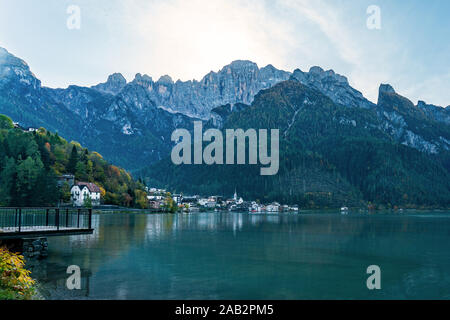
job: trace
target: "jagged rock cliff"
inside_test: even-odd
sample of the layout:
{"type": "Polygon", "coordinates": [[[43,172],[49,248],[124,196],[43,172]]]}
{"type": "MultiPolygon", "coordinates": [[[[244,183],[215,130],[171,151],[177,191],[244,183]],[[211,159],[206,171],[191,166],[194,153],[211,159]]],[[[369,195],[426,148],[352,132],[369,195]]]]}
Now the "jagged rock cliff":
{"type": "MultiPolygon", "coordinates": [[[[376,108],[379,118],[382,122],[380,127],[397,141],[403,144],[428,153],[435,154],[441,151],[446,151],[450,150],[450,130],[449,126],[445,124],[444,118],[440,114],[430,117],[428,109],[419,102],[419,106],[415,106],[411,101],[395,92],[394,88],[387,84],[380,85],[378,103],[376,108]]],[[[445,111],[442,107],[440,113],[445,111]]]]}
{"type": "MultiPolygon", "coordinates": [[[[163,76],[156,82],[148,75],[137,74],[132,83],[143,88],[147,91],[148,97],[159,107],[171,112],[180,112],[193,117],[208,119],[210,115],[210,111],[215,107],[227,104],[242,103],[248,104],[252,102],[255,95],[262,89],[268,88],[281,81],[287,80],[291,76],[289,72],[279,70],[270,65],[260,69],[255,63],[248,61],[234,61],[229,65],[224,67],[218,72],[211,72],[199,81],[194,80],[184,82],[179,80],[175,82],[167,75],[163,76]]],[[[104,85],[94,86],[93,88],[104,91],[104,85]]]]}
{"type": "Polygon", "coordinates": [[[335,73],[333,70],[324,71],[321,67],[316,66],[311,68],[308,73],[303,72],[299,69],[296,69],[293,73],[291,79],[296,80],[305,85],[315,89],[321,92],[330,98],[336,103],[338,103],[348,107],[355,107],[370,108],[374,107],[374,104],[366,99],[360,92],[350,86],[346,77],[335,73]]]}

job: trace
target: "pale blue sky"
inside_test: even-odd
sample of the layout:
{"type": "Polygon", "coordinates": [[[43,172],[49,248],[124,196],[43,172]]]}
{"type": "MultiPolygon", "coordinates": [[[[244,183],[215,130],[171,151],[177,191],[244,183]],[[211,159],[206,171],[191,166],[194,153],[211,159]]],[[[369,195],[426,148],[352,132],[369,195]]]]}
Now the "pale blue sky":
{"type": "Polygon", "coordinates": [[[277,0],[86,0],[0,0],[0,45],[27,62],[35,74],[48,87],[65,87],[70,84],[91,85],[104,81],[109,74],[120,71],[130,82],[136,73],[145,73],[156,79],[167,73],[175,80],[199,79],[210,70],[216,70],[236,59],[249,59],[263,66],[270,63],[279,68],[291,71],[296,68],[307,70],[314,65],[333,70],[348,77],[351,84],[371,100],[376,102],[379,83],[391,83],[399,93],[408,97],[416,103],[418,99],[444,106],[450,105],[450,1],[446,0],[357,0],[277,0]],[[378,5],[381,10],[381,30],[369,30],[366,25],[367,15],[366,10],[369,5],[378,5]],[[68,5],[78,5],[81,10],[81,30],[69,30],[66,26],[68,5]]]}

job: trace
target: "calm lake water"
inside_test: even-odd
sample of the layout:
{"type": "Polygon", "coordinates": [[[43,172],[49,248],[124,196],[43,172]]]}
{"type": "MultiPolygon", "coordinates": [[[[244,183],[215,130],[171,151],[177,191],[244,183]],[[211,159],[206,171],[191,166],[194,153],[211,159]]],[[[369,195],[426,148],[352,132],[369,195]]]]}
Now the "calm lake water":
{"type": "Polygon", "coordinates": [[[166,215],[131,213],[95,214],[93,218],[95,233],[91,235],[49,238],[49,257],[33,267],[33,275],[41,284],[43,294],[49,299],[450,299],[450,213],[427,212],[387,214],[353,214],[325,213],[277,215],[237,213],[212,213],[166,215]],[[65,271],[69,265],[78,265],[82,271],[82,289],[70,291],[64,286],[68,275],[65,271]],[[366,284],[367,277],[366,268],[371,265],[378,265],[381,269],[381,290],[368,290],[366,284]]]}

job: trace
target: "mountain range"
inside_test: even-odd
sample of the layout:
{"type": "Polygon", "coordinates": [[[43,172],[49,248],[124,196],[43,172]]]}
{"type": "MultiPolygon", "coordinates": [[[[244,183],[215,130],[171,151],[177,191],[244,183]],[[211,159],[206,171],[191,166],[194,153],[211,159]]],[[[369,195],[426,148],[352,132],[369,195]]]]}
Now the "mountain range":
{"type": "Polygon", "coordinates": [[[427,117],[423,111],[385,85],[380,86],[379,100],[377,105],[371,108],[350,107],[337,103],[321,92],[303,84],[297,80],[291,79],[259,92],[251,105],[238,104],[238,110],[232,111],[230,104],[213,110],[218,116],[208,123],[211,127],[219,125],[222,129],[278,128],[280,132],[280,169],[276,176],[259,176],[259,165],[174,165],[169,158],[158,162],[141,171],[140,175],[148,178],[149,183],[192,194],[217,194],[232,195],[235,187],[244,198],[258,200],[262,202],[279,201],[299,204],[305,208],[339,207],[343,205],[358,207],[369,205],[385,207],[450,207],[450,156],[448,140],[450,136],[450,128],[445,123],[437,122],[427,117]]]}
{"type": "MultiPolygon", "coordinates": [[[[331,141],[336,147],[349,138],[378,139],[377,143],[387,144],[397,150],[404,147],[420,157],[425,157],[430,167],[436,166],[448,173],[450,169],[450,106],[443,108],[420,101],[416,104],[396,93],[392,86],[386,84],[380,85],[379,96],[376,104],[365,98],[362,93],[350,86],[347,78],[330,70],[326,71],[319,67],[312,67],[307,73],[298,69],[290,72],[277,69],[271,65],[261,68],[251,61],[235,61],[216,72],[210,72],[199,81],[174,81],[167,75],[155,81],[149,76],[138,74],[129,82],[119,73],[111,74],[105,82],[89,87],[71,85],[63,90],[44,87],[25,62],[0,47],[0,113],[8,115],[25,127],[43,127],[56,132],[68,139],[78,141],[89,148],[100,152],[109,160],[130,170],[136,171],[146,167],[153,166],[138,172],[162,184],[180,188],[170,176],[171,172],[178,172],[179,168],[166,168],[169,173],[164,172],[166,179],[148,176],[156,166],[163,166],[173,145],[169,137],[176,128],[192,129],[193,121],[201,120],[208,126],[222,129],[239,125],[251,125],[255,128],[279,128],[284,135],[284,142],[291,147],[283,152],[290,153],[298,149],[304,155],[312,153],[340,170],[331,160],[339,151],[327,154],[319,141],[331,141]]],[[[354,184],[346,173],[339,172],[340,177],[347,185],[341,190],[351,190],[354,199],[369,199],[362,188],[354,184]]],[[[407,168],[412,159],[399,160],[407,168]]],[[[218,190],[229,192],[228,187],[219,186],[218,190]]],[[[327,179],[319,173],[317,180],[327,179]]],[[[296,188],[304,194],[307,188],[296,188]]],[[[321,190],[327,190],[328,182],[321,190]]],[[[265,190],[269,195],[271,190],[265,190]]]]}

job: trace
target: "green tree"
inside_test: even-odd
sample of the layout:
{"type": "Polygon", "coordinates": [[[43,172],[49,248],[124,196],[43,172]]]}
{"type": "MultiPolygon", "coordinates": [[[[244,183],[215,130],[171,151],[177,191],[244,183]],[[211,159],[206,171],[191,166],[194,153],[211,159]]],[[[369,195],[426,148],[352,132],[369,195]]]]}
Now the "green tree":
{"type": "Polygon", "coordinates": [[[87,173],[86,170],[86,165],[82,162],[81,161],[77,163],[75,171],[75,178],[80,181],[87,181],[88,179],[87,173]]]}
{"type": "Polygon", "coordinates": [[[71,193],[69,184],[66,182],[65,181],[60,190],[60,198],[63,202],[67,203],[70,202],[71,198],[71,193]]]}
{"type": "Polygon", "coordinates": [[[92,208],[92,198],[91,200],[90,196],[87,196],[84,200],[83,204],[84,206],[84,207],[88,208],[92,208]]]}
{"type": "Polygon", "coordinates": [[[143,209],[148,208],[148,202],[147,195],[144,191],[140,190],[136,190],[134,191],[135,195],[135,198],[136,206],[139,208],[143,209]]]}
{"type": "Polygon", "coordinates": [[[14,125],[12,120],[8,117],[0,114],[0,129],[10,129],[14,128],[14,125]]]}
{"type": "Polygon", "coordinates": [[[94,168],[93,162],[90,160],[88,160],[86,166],[86,170],[87,180],[90,182],[94,182],[94,178],[93,174],[94,168]]]}
{"type": "Polygon", "coordinates": [[[178,209],[177,205],[173,199],[170,192],[169,191],[166,195],[164,202],[164,207],[166,211],[171,213],[175,213],[178,209]]]}
{"type": "Polygon", "coordinates": [[[78,153],[77,149],[75,145],[73,145],[72,149],[67,166],[66,171],[67,169],[67,172],[74,174],[76,173],[76,169],[79,159],[78,153]]]}
{"type": "Polygon", "coordinates": [[[15,184],[16,174],[17,173],[16,164],[13,158],[5,158],[5,164],[4,169],[0,171],[0,205],[7,206],[11,205],[12,199],[15,192],[14,188],[15,184]]]}
{"type": "Polygon", "coordinates": [[[24,160],[19,159],[17,166],[17,173],[16,192],[17,190],[16,205],[19,206],[28,206],[38,202],[35,195],[38,194],[42,194],[42,190],[36,190],[39,183],[39,179],[44,175],[44,165],[40,159],[34,159],[31,157],[29,157],[24,160]]]}

